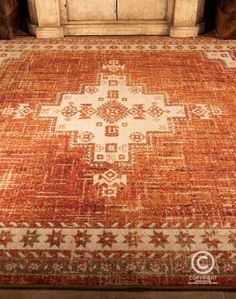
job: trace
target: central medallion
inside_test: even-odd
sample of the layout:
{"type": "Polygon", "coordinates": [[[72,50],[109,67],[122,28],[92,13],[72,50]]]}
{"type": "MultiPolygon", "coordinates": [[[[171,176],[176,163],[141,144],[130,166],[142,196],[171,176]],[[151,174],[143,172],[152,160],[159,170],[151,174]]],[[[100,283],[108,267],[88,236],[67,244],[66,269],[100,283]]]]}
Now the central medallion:
{"type": "Polygon", "coordinates": [[[175,127],[173,123],[179,118],[186,118],[185,107],[181,105],[168,104],[168,96],[164,93],[156,93],[156,94],[145,92],[146,88],[143,84],[130,83],[125,72],[125,67],[116,60],[112,60],[107,64],[102,67],[103,72],[99,73],[99,80],[96,85],[86,85],[83,93],[63,94],[61,99],[58,105],[41,106],[40,117],[55,118],[55,132],[66,134],[70,136],[69,143],[70,146],[79,146],[87,149],[87,158],[88,164],[92,167],[101,167],[100,171],[93,174],[93,184],[97,185],[101,188],[103,197],[115,197],[118,188],[123,188],[128,182],[127,174],[118,170],[118,165],[123,165],[129,163],[133,163],[136,148],[142,145],[144,148],[148,141],[148,135],[159,133],[172,133],[175,127]]]}
{"type": "Polygon", "coordinates": [[[97,112],[100,117],[104,120],[109,123],[113,123],[123,119],[128,116],[128,108],[123,105],[117,101],[115,100],[110,100],[109,102],[105,103],[99,107],[98,106],[97,112]]]}

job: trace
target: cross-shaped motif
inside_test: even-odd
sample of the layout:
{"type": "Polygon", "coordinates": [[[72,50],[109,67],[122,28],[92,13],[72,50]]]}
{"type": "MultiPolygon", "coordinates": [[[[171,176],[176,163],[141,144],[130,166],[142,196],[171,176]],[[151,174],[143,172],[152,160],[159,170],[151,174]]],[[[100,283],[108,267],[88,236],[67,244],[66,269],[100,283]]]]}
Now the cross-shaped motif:
{"type": "Polygon", "coordinates": [[[170,132],[172,129],[171,121],[175,118],[182,118],[186,116],[184,106],[180,105],[166,105],[166,94],[148,94],[143,92],[143,87],[141,84],[127,85],[127,78],[124,74],[124,67],[112,62],[107,66],[102,67],[108,74],[100,74],[100,84],[95,86],[86,86],[84,92],[80,94],[64,94],[61,101],[60,106],[43,106],[40,113],[40,117],[54,117],[57,119],[55,129],[58,132],[75,132],[77,136],[77,144],[95,144],[94,156],[91,158],[95,162],[106,162],[110,163],[119,162],[125,162],[129,161],[129,144],[145,144],[147,141],[147,132],[170,132]]]}
{"type": "MultiPolygon", "coordinates": [[[[143,144],[147,143],[147,134],[155,132],[163,133],[172,131],[174,127],[171,123],[173,119],[186,117],[184,105],[167,105],[167,95],[162,93],[156,94],[149,94],[144,92],[144,86],[141,84],[128,84],[128,79],[124,72],[124,65],[120,65],[117,60],[112,60],[106,65],[102,65],[103,72],[99,76],[99,85],[84,86],[84,93],[70,94],[63,94],[60,105],[42,106],[39,117],[56,118],[55,131],[63,133],[74,133],[75,141],[70,143],[75,146],[94,145],[94,155],[89,159],[91,163],[106,162],[112,165],[116,162],[127,162],[130,160],[129,149],[129,144],[143,144]]],[[[102,197],[116,197],[118,185],[123,186],[127,184],[127,175],[123,174],[119,174],[114,170],[110,169],[102,174],[93,176],[93,181],[94,185],[102,186],[102,197]],[[107,176],[112,173],[112,178],[107,176]]]]}

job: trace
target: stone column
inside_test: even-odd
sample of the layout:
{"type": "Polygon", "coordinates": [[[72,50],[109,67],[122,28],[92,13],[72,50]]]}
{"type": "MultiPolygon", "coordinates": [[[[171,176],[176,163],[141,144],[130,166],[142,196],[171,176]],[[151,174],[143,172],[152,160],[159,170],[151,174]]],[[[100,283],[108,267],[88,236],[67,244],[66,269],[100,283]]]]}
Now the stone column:
{"type": "Polygon", "coordinates": [[[63,27],[61,27],[60,16],[60,9],[59,5],[60,5],[59,0],[35,0],[36,9],[37,13],[38,21],[38,26],[36,29],[36,34],[37,38],[60,38],[64,36],[63,27]]]}
{"type": "Polygon", "coordinates": [[[37,11],[36,10],[35,0],[27,0],[28,4],[29,15],[28,28],[29,31],[31,33],[29,34],[36,35],[36,28],[38,25],[37,11]]]}
{"type": "Polygon", "coordinates": [[[171,26],[170,32],[170,36],[173,37],[193,37],[197,36],[200,32],[204,30],[204,23],[202,23],[205,3],[205,0],[175,0],[174,18],[172,28],[171,26]]]}

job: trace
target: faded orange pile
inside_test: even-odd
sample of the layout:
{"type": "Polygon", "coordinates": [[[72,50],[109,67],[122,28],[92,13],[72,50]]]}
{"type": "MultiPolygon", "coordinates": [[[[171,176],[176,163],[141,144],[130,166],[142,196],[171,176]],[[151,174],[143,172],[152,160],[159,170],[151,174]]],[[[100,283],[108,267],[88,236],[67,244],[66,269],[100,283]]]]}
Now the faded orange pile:
{"type": "Polygon", "coordinates": [[[179,40],[167,38],[68,38],[64,40],[38,40],[25,38],[13,41],[0,41],[0,163],[0,280],[2,285],[50,285],[118,287],[199,286],[236,286],[236,262],[235,258],[236,236],[235,222],[236,178],[235,122],[236,116],[236,42],[215,40],[206,38],[179,40]]]}

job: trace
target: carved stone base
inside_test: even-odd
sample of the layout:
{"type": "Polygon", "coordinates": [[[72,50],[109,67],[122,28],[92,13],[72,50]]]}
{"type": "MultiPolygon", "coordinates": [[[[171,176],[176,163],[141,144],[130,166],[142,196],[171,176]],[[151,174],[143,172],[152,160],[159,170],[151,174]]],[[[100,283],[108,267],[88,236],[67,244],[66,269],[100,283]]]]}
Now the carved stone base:
{"type": "Polygon", "coordinates": [[[30,22],[28,22],[27,25],[29,32],[31,35],[36,35],[36,31],[37,25],[33,24],[30,22]]]}
{"type": "Polygon", "coordinates": [[[197,36],[204,31],[205,25],[205,23],[201,23],[201,24],[191,27],[178,27],[172,26],[170,30],[170,36],[173,37],[195,37],[197,36]]]}
{"type": "Polygon", "coordinates": [[[60,38],[64,37],[64,31],[63,27],[36,27],[36,37],[39,38],[60,38]]]}
{"type": "Polygon", "coordinates": [[[194,37],[198,35],[198,26],[194,26],[196,27],[171,27],[170,32],[170,36],[173,37],[194,37]]]}

